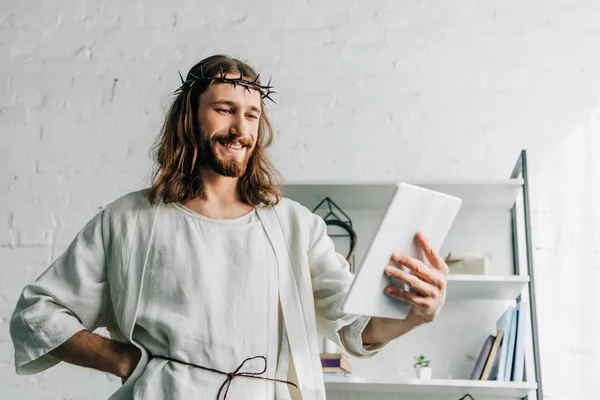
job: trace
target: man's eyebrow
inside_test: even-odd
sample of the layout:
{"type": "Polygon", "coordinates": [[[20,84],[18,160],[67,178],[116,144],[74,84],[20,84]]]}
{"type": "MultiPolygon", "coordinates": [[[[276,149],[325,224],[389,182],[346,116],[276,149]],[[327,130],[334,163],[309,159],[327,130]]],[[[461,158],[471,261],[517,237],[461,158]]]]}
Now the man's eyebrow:
{"type": "MultiPolygon", "coordinates": [[[[228,100],[216,100],[218,101],[214,101],[211,105],[217,105],[221,104],[222,105],[226,105],[234,107],[238,107],[239,106],[236,102],[228,100]]],[[[258,107],[251,105],[253,106],[249,106],[250,109],[259,113],[261,112],[260,108],[256,108],[258,107]]]]}

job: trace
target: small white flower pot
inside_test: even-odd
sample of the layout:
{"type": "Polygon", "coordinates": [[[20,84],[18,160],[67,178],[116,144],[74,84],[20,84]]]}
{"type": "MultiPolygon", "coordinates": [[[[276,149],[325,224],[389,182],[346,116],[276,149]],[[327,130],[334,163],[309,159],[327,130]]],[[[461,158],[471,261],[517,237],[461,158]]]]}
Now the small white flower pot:
{"type": "Polygon", "coordinates": [[[420,379],[431,379],[432,377],[432,368],[430,367],[421,367],[417,368],[417,377],[420,379]]]}

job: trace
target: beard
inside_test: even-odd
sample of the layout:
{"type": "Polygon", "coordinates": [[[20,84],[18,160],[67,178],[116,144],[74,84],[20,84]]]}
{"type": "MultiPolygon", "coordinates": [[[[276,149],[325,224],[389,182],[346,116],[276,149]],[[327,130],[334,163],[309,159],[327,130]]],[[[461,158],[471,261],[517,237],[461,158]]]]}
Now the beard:
{"type": "Polygon", "coordinates": [[[246,138],[239,138],[235,135],[223,134],[216,134],[209,138],[201,133],[200,146],[199,144],[204,166],[209,168],[221,175],[228,177],[238,178],[244,175],[253,149],[251,140],[246,138]],[[238,157],[233,154],[225,159],[220,156],[217,147],[219,143],[223,145],[227,143],[241,144],[244,148],[244,154],[243,158],[238,157]]]}

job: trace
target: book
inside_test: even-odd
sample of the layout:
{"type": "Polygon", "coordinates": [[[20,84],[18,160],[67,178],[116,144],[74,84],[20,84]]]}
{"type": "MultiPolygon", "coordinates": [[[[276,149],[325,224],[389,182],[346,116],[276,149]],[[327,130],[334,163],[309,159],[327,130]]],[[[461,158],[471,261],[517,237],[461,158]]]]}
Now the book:
{"type": "Polygon", "coordinates": [[[348,373],[342,372],[324,372],[323,375],[326,376],[348,376],[348,373]]]}
{"type": "MultiPolygon", "coordinates": [[[[508,358],[510,336],[512,319],[513,319],[513,313],[514,307],[510,305],[498,320],[497,319],[496,326],[497,330],[500,331],[506,332],[500,345],[500,349],[499,350],[500,354],[497,371],[496,380],[501,381],[506,381],[505,376],[506,366],[508,358]]],[[[510,363],[512,363],[512,354],[510,359],[510,363]]],[[[510,379],[510,374],[507,378],[510,379]]]]}
{"type": "MultiPolygon", "coordinates": [[[[489,374],[487,380],[497,380],[499,363],[501,355],[500,351],[501,347],[501,345],[500,345],[496,354],[493,360],[491,369],[489,374]]],[[[503,336],[502,341],[506,340],[503,336]]]]}
{"type": "Polygon", "coordinates": [[[522,382],[523,380],[525,349],[525,333],[527,329],[527,323],[529,315],[528,301],[521,301],[516,308],[518,309],[517,320],[515,350],[513,363],[512,380],[518,382],[522,382]]]}
{"type": "Polygon", "coordinates": [[[351,371],[351,367],[349,363],[346,359],[342,358],[340,359],[321,359],[321,363],[322,367],[326,368],[327,367],[335,367],[340,368],[346,371],[351,371]]]}
{"type": "Polygon", "coordinates": [[[496,362],[496,359],[498,355],[498,349],[502,340],[504,332],[502,331],[498,331],[493,343],[483,371],[480,380],[489,380],[491,372],[493,367],[496,362]]]}
{"type": "Polygon", "coordinates": [[[347,357],[345,354],[341,353],[320,353],[320,357],[322,360],[325,359],[347,359],[347,357]]]}
{"type": "Polygon", "coordinates": [[[514,308],[513,310],[510,329],[509,335],[507,357],[507,361],[505,365],[504,380],[509,382],[512,378],[513,362],[515,352],[516,332],[517,323],[518,315],[518,309],[514,308]]]}
{"type": "Polygon", "coordinates": [[[485,364],[490,352],[493,343],[495,339],[495,335],[489,335],[484,342],[469,379],[475,380],[479,380],[482,374],[485,364]]]}
{"type": "Polygon", "coordinates": [[[323,367],[322,369],[324,373],[347,373],[351,372],[338,367],[323,367]]]}

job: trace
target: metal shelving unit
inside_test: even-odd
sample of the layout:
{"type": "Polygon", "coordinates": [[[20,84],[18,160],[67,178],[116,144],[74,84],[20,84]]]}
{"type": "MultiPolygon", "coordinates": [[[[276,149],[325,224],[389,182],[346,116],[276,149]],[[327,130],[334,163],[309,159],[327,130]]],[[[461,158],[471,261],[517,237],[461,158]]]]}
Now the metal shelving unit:
{"type": "MultiPolygon", "coordinates": [[[[450,396],[464,394],[487,396],[496,398],[525,399],[532,395],[538,400],[543,400],[535,295],[535,286],[531,240],[529,194],[526,151],[522,150],[510,178],[497,180],[431,180],[407,181],[413,184],[454,195],[463,199],[463,207],[470,210],[500,212],[509,220],[506,229],[512,243],[502,247],[504,253],[512,252],[512,257],[506,258],[507,267],[512,262],[512,275],[507,268],[506,273],[483,275],[449,275],[447,301],[466,301],[507,300],[520,302],[522,293],[527,290],[529,299],[533,360],[526,358],[525,381],[521,382],[482,381],[459,379],[436,379],[425,381],[413,379],[405,380],[376,379],[350,375],[345,377],[326,377],[326,388],[338,392],[373,393],[403,393],[450,396]],[[533,377],[528,373],[527,363],[533,363],[533,377]],[[522,211],[518,208],[517,199],[522,196],[522,211]],[[523,228],[519,230],[519,221],[523,228]],[[525,256],[523,261],[519,256],[525,256]]],[[[299,181],[284,183],[284,195],[310,208],[327,197],[333,198],[343,210],[377,210],[385,208],[394,191],[397,181],[361,181],[351,182],[329,181],[299,181]]]]}
{"type": "MultiPolygon", "coordinates": [[[[544,400],[541,370],[537,316],[537,311],[535,289],[535,278],[531,237],[530,207],[529,200],[529,179],[527,167],[527,154],[526,150],[522,150],[511,175],[511,179],[523,179],[523,184],[521,192],[523,204],[522,217],[523,215],[525,245],[526,257],[526,272],[529,279],[528,292],[529,296],[530,316],[530,321],[532,340],[534,379],[537,383],[536,400],[544,400]]],[[[521,275],[522,268],[519,256],[519,236],[520,230],[517,223],[519,214],[516,203],[511,210],[511,221],[513,236],[513,266],[515,275],[521,275]]],[[[517,301],[521,301],[520,296],[517,301]]]]}

